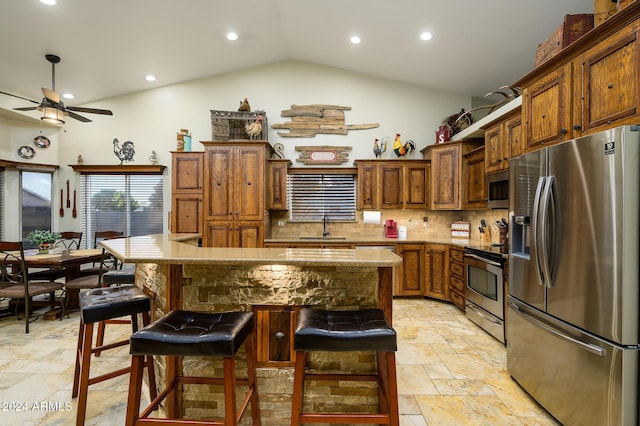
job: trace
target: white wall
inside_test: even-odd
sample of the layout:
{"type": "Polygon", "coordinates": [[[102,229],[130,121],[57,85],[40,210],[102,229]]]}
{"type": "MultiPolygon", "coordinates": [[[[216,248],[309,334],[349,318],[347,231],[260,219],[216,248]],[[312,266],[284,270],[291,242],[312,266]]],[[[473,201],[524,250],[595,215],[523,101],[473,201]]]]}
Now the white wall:
{"type": "MultiPolygon", "coordinates": [[[[51,134],[51,129],[45,129],[45,134],[52,140],[52,147],[38,153],[32,161],[40,163],[60,164],[59,182],[63,183],[70,179],[72,188],[79,187],[80,179],[67,164],[75,164],[79,153],[83,156],[85,164],[120,164],[113,151],[113,139],[117,138],[121,143],[128,140],[134,141],[136,153],[132,164],[149,164],[148,158],[152,150],[156,150],[159,164],[167,166],[165,185],[165,209],[170,210],[170,151],[176,150],[176,134],[179,129],[189,129],[192,135],[192,151],[203,150],[200,140],[212,140],[210,110],[236,110],[241,99],[248,96],[252,109],[265,109],[269,125],[290,121],[280,116],[282,110],[289,109],[292,104],[334,104],[352,107],[345,114],[347,124],[380,123],[380,128],[350,131],[348,135],[319,135],[314,138],[283,138],[269,128],[269,143],[281,142],[285,147],[285,157],[291,159],[296,167],[303,167],[295,161],[298,156],[294,146],[352,146],[350,161],[343,166],[353,166],[353,159],[374,158],[372,148],[374,138],[390,137],[389,149],[383,158],[396,158],[391,150],[394,133],[400,133],[402,140],[411,139],[418,145],[414,158],[420,158],[420,149],[435,142],[435,132],[444,118],[464,108],[470,108],[471,98],[414,85],[372,77],[335,68],[294,61],[287,61],[103,100],[82,106],[111,109],[115,116],[86,114],[94,123],[81,123],[69,118],[65,127],[51,134]]],[[[1,147],[0,156],[5,159],[20,161],[14,151],[21,145],[30,143],[40,130],[15,124],[10,130],[11,146],[8,152],[1,147]]],[[[72,229],[79,227],[79,219],[72,219],[70,214],[61,219],[56,216],[57,229],[72,229]]],[[[7,130],[0,119],[0,137],[6,136],[7,130]]]]}

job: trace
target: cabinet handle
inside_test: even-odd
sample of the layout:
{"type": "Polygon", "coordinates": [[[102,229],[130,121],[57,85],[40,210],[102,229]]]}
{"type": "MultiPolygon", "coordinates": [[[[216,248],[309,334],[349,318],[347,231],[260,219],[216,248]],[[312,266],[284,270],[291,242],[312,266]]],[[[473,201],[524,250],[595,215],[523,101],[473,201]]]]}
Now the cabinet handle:
{"type": "Polygon", "coordinates": [[[542,114],[542,117],[543,119],[546,118],[546,114],[542,114]]]}
{"type": "Polygon", "coordinates": [[[251,186],[252,183],[250,181],[246,183],[248,184],[246,185],[251,186]]]}
{"type": "Polygon", "coordinates": [[[576,124],[576,125],[573,126],[573,130],[581,130],[581,126],[576,124]]]}
{"type": "Polygon", "coordinates": [[[607,88],[610,89],[612,89],[614,87],[613,83],[609,83],[611,84],[608,84],[607,88]]]}
{"type": "Polygon", "coordinates": [[[561,135],[563,135],[567,133],[568,132],[567,129],[561,129],[560,132],[561,135]]]}
{"type": "Polygon", "coordinates": [[[221,182],[219,181],[217,182],[216,183],[217,186],[221,186],[221,182]]]}

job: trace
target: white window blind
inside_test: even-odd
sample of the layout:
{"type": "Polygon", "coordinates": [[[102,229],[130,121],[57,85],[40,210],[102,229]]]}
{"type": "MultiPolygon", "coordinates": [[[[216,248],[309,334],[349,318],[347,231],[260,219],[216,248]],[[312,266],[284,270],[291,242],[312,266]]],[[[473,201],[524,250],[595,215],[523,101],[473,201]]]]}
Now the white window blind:
{"type": "Polygon", "coordinates": [[[288,179],[288,194],[290,217],[290,221],[307,222],[313,222],[322,221],[325,215],[332,221],[355,221],[356,205],[356,179],[354,174],[289,174],[288,179]]]}
{"type": "Polygon", "coordinates": [[[80,214],[83,231],[83,246],[90,248],[93,244],[95,231],[116,231],[123,232],[125,236],[138,236],[152,234],[161,234],[163,230],[163,175],[100,175],[88,174],[82,176],[83,195],[80,207],[80,214]]]}

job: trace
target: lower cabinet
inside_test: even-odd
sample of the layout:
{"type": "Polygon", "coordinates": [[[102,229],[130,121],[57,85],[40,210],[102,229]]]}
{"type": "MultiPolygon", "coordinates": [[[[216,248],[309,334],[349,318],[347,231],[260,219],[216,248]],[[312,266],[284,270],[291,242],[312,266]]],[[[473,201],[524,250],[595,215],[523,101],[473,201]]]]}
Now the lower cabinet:
{"type": "Polygon", "coordinates": [[[463,310],[465,310],[465,281],[464,258],[463,260],[464,252],[462,248],[455,246],[451,246],[449,249],[449,292],[450,300],[458,307],[463,310]]]}
{"type": "Polygon", "coordinates": [[[422,296],[425,294],[424,287],[426,274],[425,273],[425,244],[396,244],[396,254],[403,258],[403,263],[394,269],[395,276],[394,281],[394,296],[422,296]]]}
{"type": "Polygon", "coordinates": [[[448,283],[449,273],[449,246],[442,244],[425,244],[426,273],[426,286],[424,295],[428,297],[444,300],[449,300],[449,287],[448,283]]]}
{"type": "Polygon", "coordinates": [[[255,248],[263,247],[264,235],[264,223],[261,221],[206,221],[203,244],[206,247],[232,247],[255,248]]]}

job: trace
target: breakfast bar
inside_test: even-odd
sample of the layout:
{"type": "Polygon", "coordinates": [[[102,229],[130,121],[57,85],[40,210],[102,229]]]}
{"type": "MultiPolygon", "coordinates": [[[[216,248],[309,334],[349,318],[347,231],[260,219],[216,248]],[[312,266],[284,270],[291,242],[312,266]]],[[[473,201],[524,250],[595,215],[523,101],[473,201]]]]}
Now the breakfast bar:
{"type": "MultiPolygon", "coordinates": [[[[393,267],[402,263],[401,258],[388,250],[264,248],[223,248],[197,247],[197,235],[152,235],[103,241],[101,245],[123,262],[136,264],[136,281],[152,298],[153,320],[174,309],[185,309],[204,312],[253,311],[255,315],[258,359],[258,381],[262,418],[270,424],[289,424],[293,378],[294,355],[292,339],[297,311],[306,306],[339,310],[379,307],[392,323],[393,267]]],[[[310,400],[316,410],[374,411],[378,403],[377,387],[348,387],[332,382],[308,390],[310,400]]],[[[211,388],[208,392],[185,385],[166,405],[167,413],[180,413],[191,418],[222,417],[224,410],[222,389],[211,388]]],[[[371,371],[375,369],[375,354],[346,352],[338,354],[315,353],[308,366],[318,370],[371,371]]],[[[213,372],[221,366],[215,360],[169,357],[167,361],[156,359],[158,382],[166,380],[180,371],[213,372]]]]}

